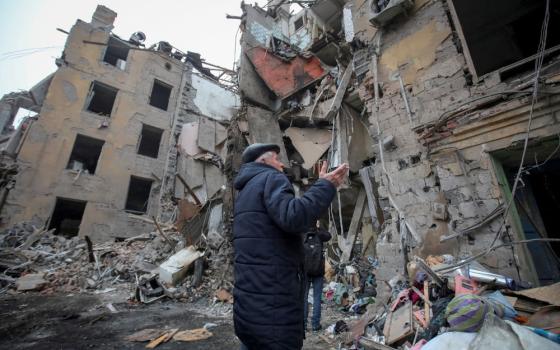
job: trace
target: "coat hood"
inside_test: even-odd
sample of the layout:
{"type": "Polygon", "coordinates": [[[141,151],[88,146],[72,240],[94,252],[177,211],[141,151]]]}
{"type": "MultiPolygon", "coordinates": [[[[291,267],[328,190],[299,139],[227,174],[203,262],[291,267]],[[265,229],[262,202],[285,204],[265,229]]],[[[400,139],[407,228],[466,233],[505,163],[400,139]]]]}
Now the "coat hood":
{"type": "Polygon", "coordinates": [[[256,176],[262,173],[267,172],[277,172],[278,170],[268,165],[261,163],[250,162],[241,166],[239,173],[236,178],[234,182],[234,188],[237,190],[242,190],[249,181],[256,176]]]}

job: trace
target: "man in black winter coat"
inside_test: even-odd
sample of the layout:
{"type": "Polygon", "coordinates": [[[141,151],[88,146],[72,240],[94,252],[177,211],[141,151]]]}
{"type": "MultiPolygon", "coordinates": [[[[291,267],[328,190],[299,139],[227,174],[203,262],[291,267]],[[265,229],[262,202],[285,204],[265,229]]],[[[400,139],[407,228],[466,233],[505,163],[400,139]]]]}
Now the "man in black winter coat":
{"type": "Polygon", "coordinates": [[[303,316],[304,287],[303,282],[303,231],[315,223],[323,211],[327,209],[334,197],[337,188],[343,181],[348,171],[348,165],[344,164],[330,173],[326,173],[326,163],[322,166],[319,179],[306,192],[301,198],[295,198],[292,186],[282,171],[284,166],[278,159],[280,148],[273,144],[253,144],[246,149],[242,156],[243,164],[233,186],[239,191],[235,202],[233,227],[235,256],[234,265],[234,325],[236,334],[243,344],[242,349],[256,350],[301,349],[304,337],[303,316]]]}

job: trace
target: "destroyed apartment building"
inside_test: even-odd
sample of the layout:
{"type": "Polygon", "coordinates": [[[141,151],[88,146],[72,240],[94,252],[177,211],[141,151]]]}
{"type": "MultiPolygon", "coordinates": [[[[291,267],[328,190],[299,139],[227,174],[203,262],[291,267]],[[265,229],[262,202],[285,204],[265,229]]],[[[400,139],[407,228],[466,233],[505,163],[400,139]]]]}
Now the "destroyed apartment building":
{"type": "MultiPolygon", "coordinates": [[[[99,5],[90,23],[78,20],[69,32],[64,50],[57,62],[58,70],[28,92],[9,94],[2,99],[2,125],[5,137],[4,153],[17,159],[17,180],[3,190],[2,225],[7,226],[23,221],[28,221],[69,237],[77,235],[99,242],[132,236],[154,231],[152,216],[166,222],[177,217],[175,203],[185,197],[185,185],[195,193],[199,204],[203,204],[220,192],[224,183],[223,166],[227,123],[235,113],[239,100],[231,84],[222,83],[213,68],[205,68],[199,54],[188,52],[184,53],[163,40],[148,48],[144,46],[145,35],[141,32],[134,33],[129,40],[124,40],[111,32],[116,13],[99,5]],[[23,122],[18,129],[6,135],[19,106],[36,111],[38,115],[23,122]]],[[[231,73],[217,69],[223,76],[231,73]]]]}
{"type": "MultiPolygon", "coordinates": [[[[232,183],[241,165],[241,154],[247,145],[259,142],[276,143],[297,196],[318,178],[320,162],[327,161],[331,169],[348,162],[350,175],[321,221],[335,237],[328,243],[326,277],[328,282],[350,285],[344,290],[364,292],[369,282],[378,306],[396,298],[417,271],[425,271],[436,288],[427,287],[420,297],[430,306],[428,291],[447,290],[442,277],[466,267],[485,275],[492,284],[513,290],[560,283],[560,224],[556,218],[560,205],[560,5],[546,0],[531,1],[403,0],[332,0],[298,1],[272,0],[262,7],[241,2],[241,15],[227,17],[241,22],[240,55],[233,71],[209,64],[196,53],[183,52],[162,41],[146,49],[144,33],[137,32],[127,41],[111,33],[116,13],[100,5],[89,24],[79,20],[70,32],[56,72],[29,91],[6,95],[0,102],[3,139],[2,226],[8,228],[25,221],[64,237],[84,237],[105,245],[135,241],[141,234],[179,232],[183,249],[160,267],[159,280],[175,285],[183,279],[186,268],[210,249],[221,258],[209,269],[220,272],[212,285],[231,303],[232,239],[231,224],[235,194],[232,183]],[[13,131],[9,127],[19,106],[38,112],[13,131]],[[180,271],[168,274],[165,265],[183,259],[180,271]]],[[[394,338],[386,321],[385,342],[390,345],[415,334],[411,324],[405,336],[394,338]]],[[[352,335],[359,338],[372,318],[368,318],[352,335]]],[[[165,238],[172,253],[178,244],[165,238]]],[[[397,315],[396,303],[386,319],[397,315]]],[[[24,247],[34,243],[32,238],[20,242],[24,247]]],[[[336,296],[339,288],[327,287],[336,296]]]]}
{"type": "Polygon", "coordinates": [[[328,0],[300,3],[300,12],[291,13],[288,1],[274,1],[265,8],[243,4],[239,89],[244,105],[231,127],[245,143],[270,142],[282,144],[282,158],[291,168],[287,170],[297,190],[303,191],[317,176],[317,163],[324,158],[333,167],[346,161],[350,166],[350,180],[338,194],[326,218],[337,239],[330,242],[329,257],[334,264],[347,263],[350,259],[370,256],[378,259],[377,279],[387,281],[398,273],[405,274],[408,261],[433,255],[449,254],[459,259],[477,256],[479,262],[490,270],[533,285],[549,284],[560,281],[557,243],[543,242],[507,245],[512,241],[560,238],[556,214],[560,209],[558,180],[560,159],[559,38],[554,19],[558,17],[558,4],[551,4],[548,38],[541,54],[538,74],[534,69],[546,1],[535,1],[530,6],[516,2],[484,3],[458,0],[374,1],[367,0],[345,1],[328,0]],[[514,180],[522,158],[524,162],[519,181],[514,180]]]}

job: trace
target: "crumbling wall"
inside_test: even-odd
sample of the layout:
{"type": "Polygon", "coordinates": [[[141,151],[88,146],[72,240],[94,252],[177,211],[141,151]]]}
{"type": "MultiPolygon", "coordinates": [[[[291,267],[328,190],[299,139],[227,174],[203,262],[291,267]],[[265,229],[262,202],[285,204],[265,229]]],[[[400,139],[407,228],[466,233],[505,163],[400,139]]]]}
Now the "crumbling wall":
{"type": "Polygon", "coordinates": [[[41,111],[39,120],[33,124],[19,155],[21,170],[14,189],[10,193],[3,214],[9,224],[35,217],[46,224],[54,207],[56,197],[88,201],[80,227],[80,235],[87,235],[96,240],[130,236],[152,230],[152,226],[145,218],[127,213],[124,209],[131,175],[153,180],[147,215],[158,215],[159,194],[170,143],[173,115],[183,71],[183,63],[156,52],[140,50],[130,50],[124,70],[103,62],[105,46],[85,42],[106,43],[110,35],[105,24],[96,26],[79,20],[71,30],[58,71],[54,75],[41,111]],[[66,168],[77,133],[105,141],[95,174],[80,173],[66,168]],[[110,117],[95,114],[86,110],[86,101],[92,81],[98,81],[118,89],[117,96],[110,117]],[[137,147],[143,123],[163,130],[158,159],[137,154],[137,147]],[[173,86],[167,111],[153,107],[149,103],[154,78],[173,86]]]}
{"type": "MultiPolygon", "coordinates": [[[[496,107],[488,108],[483,97],[518,88],[524,77],[502,83],[496,73],[473,85],[460,45],[446,11],[446,2],[425,1],[406,17],[400,17],[382,29],[381,42],[378,52],[377,76],[382,95],[376,107],[374,100],[374,68],[370,69],[361,86],[361,95],[368,108],[372,134],[381,139],[384,148],[383,156],[378,150],[374,177],[379,185],[379,193],[382,200],[391,196],[418,239],[412,239],[409,255],[452,254],[461,258],[482,252],[489,247],[500,230],[506,225],[504,240],[521,239],[523,233],[514,230],[510,217],[505,223],[501,215],[474,231],[471,235],[442,241],[442,237],[452,235],[476,224],[507,203],[499,183],[491,152],[508,147],[523,139],[529,110],[529,101],[518,97],[503,104],[501,97],[490,102],[496,107]],[[464,117],[460,112],[468,109],[481,110],[464,117]],[[518,115],[514,123],[509,115],[518,115]],[[448,117],[457,114],[464,119],[448,117]],[[476,106],[471,101],[483,100],[476,106]],[[492,127],[497,120],[503,121],[492,127]],[[488,121],[477,121],[486,117],[488,121]]],[[[396,272],[405,273],[400,242],[400,228],[397,213],[386,199],[385,211],[390,213],[391,221],[385,226],[377,245],[380,262],[379,279],[388,279],[396,272]]],[[[478,260],[493,270],[507,275],[535,282],[535,270],[524,246],[498,250],[478,260]]],[[[559,126],[554,116],[557,112],[555,98],[542,102],[542,111],[537,114],[531,138],[545,137],[556,134],[559,126]]],[[[377,37],[368,44],[376,46],[377,37]]]]}

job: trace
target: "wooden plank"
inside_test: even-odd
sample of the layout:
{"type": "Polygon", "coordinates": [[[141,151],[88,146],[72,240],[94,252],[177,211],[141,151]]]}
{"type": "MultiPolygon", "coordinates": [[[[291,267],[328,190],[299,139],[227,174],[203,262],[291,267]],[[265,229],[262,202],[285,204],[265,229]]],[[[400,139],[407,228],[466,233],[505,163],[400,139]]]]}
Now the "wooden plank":
{"type": "Polygon", "coordinates": [[[392,312],[388,313],[384,328],[384,334],[386,339],[386,343],[390,345],[409,336],[414,334],[413,323],[412,302],[408,302],[396,310],[392,312]]]}
{"type": "Polygon", "coordinates": [[[362,250],[361,255],[367,255],[376,256],[375,247],[378,235],[374,231],[371,223],[364,221],[362,225],[362,231],[361,229],[362,237],[362,250]],[[371,250],[370,248],[371,245],[371,250]]]}
{"type": "Polygon", "coordinates": [[[174,252],[175,248],[175,244],[165,235],[158,222],[155,216],[152,216],[152,218],[153,222],[157,229],[157,231],[164,239],[169,245],[174,252]]]}
{"type": "Polygon", "coordinates": [[[349,83],[353,72],[351,65],[349,65],[345,70],[342,76],[342,78],[336,92],[333,100],[326,117],[327,120],[331,120],[335,117],[339,110],[341,105],[349,83]]]}
{"type": "Polygon", "coordinates": [[[424,303],[425,307],[425,319],[427,324],[431,323],[430,322],[430,318],[429,291],[429,283],[426,279],[426,281],[424,281],[424,293],[423,297],[425,304],[424,303]]]}
{"type": "Polygon", "coordinates": [[[193,198],[198,206],[202,206],[202,204],[198,197],[197,197],[195,193],[190,187],[182,176],[178,173],[176,173],[176,176],[180,181],[186,189],[188,192],[193,198]]]}
{"type": "Polygon", "coordinates": [[[373,225],[375,230],[379,231],[380,225],[380,221],[377,215],[377,203],[378,201],[373,190],[373,186],[370,175],[371,169],[370,167],[366,167],[359,170],[359,174],[360,176],[366,192],[368,204],[368,208],[373,225]]]}
{"type": "Polygon", "coordinates": [[[353,246],[354,246],[357,235],[357,233],[365,207],[365,202],[366,196],[364,188],[362,187],[359,193],[354,210],[350,225],[346,239],[344,239],[343,235],[339,235],[339,245],[342,251],[341,262],[347,262],[350,260],[353,246]]]}

